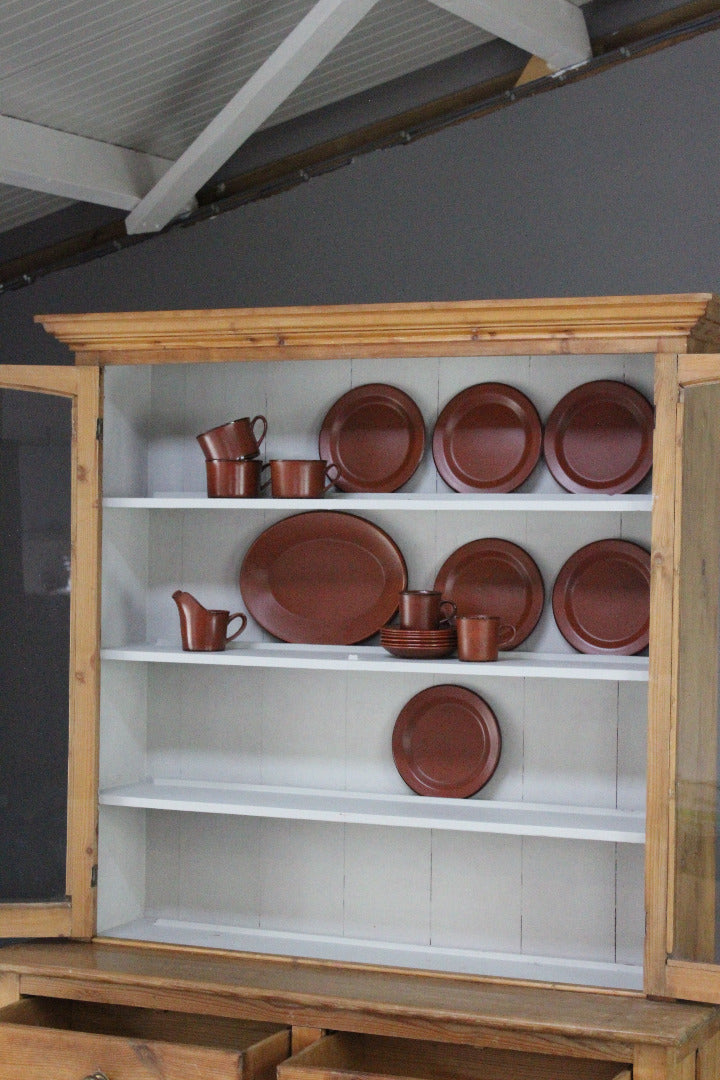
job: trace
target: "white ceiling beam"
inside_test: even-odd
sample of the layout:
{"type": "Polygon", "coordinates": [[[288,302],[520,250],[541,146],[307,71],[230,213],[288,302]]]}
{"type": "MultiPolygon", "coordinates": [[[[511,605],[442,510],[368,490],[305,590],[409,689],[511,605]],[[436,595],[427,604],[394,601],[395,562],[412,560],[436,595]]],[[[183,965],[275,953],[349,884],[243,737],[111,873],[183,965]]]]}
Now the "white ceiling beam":
{"type": "Polygon", "coordinates": [[[591,57],[591,46],[583,13],[578,6],[568,0],[431,0],[438,6],[543,59],[554,72],[583,63],[591,57]]]}
{"type": "Polygon", "coordinates": [[[318,0],[305,17],[194,141],[125,220],[128,234],[157,231],[178,215],[197,192],[232,155],[371,9],[378,0],[318,0]]]}
{"type": "Polygon", "coordinates": [[[131,211],[173,163],[169,160],[56,130],[6,116],[0,116],[0,183],[131,211]]]}

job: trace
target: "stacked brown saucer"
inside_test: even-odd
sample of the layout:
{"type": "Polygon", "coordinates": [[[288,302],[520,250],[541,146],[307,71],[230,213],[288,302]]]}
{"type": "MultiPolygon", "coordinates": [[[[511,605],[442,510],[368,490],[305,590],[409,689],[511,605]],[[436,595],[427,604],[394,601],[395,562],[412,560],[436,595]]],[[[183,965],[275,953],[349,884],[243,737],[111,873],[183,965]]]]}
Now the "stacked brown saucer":
{"type": "Polygon", "coordinates": [[[450,656],[457,648],[457,636],[455,626],[443,626],[437,629],[408,629],[395,626],[384,626],[380,632],[381,645],[394,656],[407,659],[435,659],[450,656]]]}

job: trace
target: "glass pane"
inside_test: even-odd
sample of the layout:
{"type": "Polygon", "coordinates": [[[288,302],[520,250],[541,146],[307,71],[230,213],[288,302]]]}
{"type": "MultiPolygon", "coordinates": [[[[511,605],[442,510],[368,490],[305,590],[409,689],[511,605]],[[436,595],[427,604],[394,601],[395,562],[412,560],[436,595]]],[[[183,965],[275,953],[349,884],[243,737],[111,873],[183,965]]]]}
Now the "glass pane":
{"type": "Polygon", "coordinates": [[[708,384],[685,389],[683,397],[683,441],[682,502],[678,582],[679,658],[678,667],[675,879],[673,955],[681,959],[708,962],[720,961],[718,882],[720,829],[718,811],[718,734],[720,552],[720,385],[708,384]]]}
{"type": "Polygon", "coordinates": [[[0,717],[0,901],[52,900],[65,896],[70,615],[71,479],[72,403],[66,398],[15,390],[1,390],[0,399],[0,717]]]}

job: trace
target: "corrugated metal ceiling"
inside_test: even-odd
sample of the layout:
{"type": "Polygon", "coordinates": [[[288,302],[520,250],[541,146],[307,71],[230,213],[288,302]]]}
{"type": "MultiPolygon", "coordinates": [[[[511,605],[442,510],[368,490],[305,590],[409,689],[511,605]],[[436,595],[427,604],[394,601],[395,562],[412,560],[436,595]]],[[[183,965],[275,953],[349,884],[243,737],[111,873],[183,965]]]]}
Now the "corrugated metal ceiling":
{"type": "MultiPolygon", "coordinates": [[[[176,159],[312,7],[312,0],[91,0],[5,0],[0,6],[0,114],[169,158],[176,159]]],[[[490,39],[489,34],[424,0],[382,0],[277,110],[268,124],[280,123],[464,51],[490,39]]],[[[69,200],[0,185],[0,232],[66,205],[69,200]]]]}

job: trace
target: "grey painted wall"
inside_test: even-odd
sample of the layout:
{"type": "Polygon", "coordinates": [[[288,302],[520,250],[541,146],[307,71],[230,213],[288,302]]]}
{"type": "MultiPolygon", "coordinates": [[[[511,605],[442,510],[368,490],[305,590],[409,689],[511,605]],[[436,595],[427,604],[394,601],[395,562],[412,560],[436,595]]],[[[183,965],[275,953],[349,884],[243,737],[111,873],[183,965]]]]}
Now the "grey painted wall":
{"type": "Polygon", "coordinates": [[[166,308],[696,291],[719,289],[720,215],[717,192],[720,169],[720,33],[709,34],[405,146],[360,157],[352,165],[280,195],[84,265],[52,274],[29,287],[0,296],[0,362],[58,362],[68,355],[30,322],[33,312],[166,308]]]}

